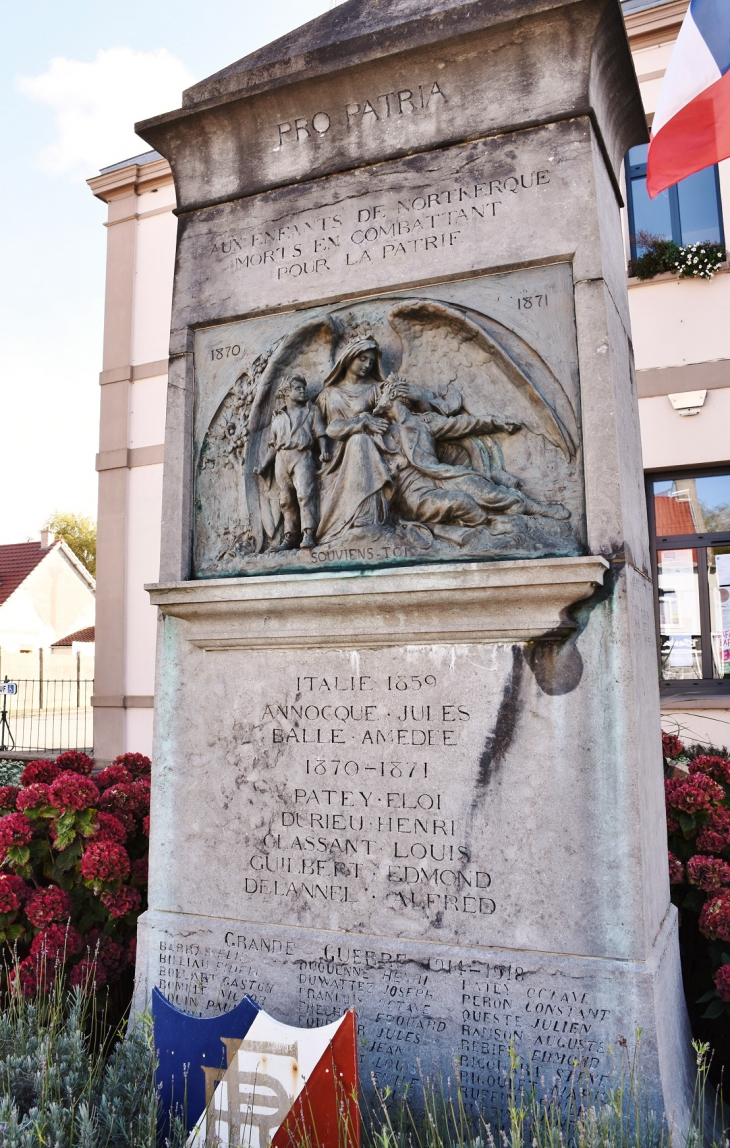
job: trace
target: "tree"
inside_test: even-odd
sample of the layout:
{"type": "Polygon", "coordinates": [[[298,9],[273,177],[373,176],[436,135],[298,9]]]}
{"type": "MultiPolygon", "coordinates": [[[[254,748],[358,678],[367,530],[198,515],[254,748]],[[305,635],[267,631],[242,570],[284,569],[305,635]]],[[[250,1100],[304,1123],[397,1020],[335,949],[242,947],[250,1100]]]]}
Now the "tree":
{"type": "Polygon", "coordinates": [[[96,562],[97,528],[95,522],[92,518],[70,512],[55,511],[49,518],[44,528],[54,533],[57,538],[61,538],[69,547],[74,554],[87,569],[91,575],[95,576],[96,562]]]}

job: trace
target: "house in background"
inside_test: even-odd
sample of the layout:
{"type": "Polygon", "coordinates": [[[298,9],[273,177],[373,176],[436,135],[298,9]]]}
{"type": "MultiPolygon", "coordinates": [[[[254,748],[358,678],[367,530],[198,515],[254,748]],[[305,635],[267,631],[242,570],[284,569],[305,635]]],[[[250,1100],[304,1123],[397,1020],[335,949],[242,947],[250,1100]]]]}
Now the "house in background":
{"type": "MultiPolygon", "coordinates": [[[[627,155],[623,186],[627,272],[654,572],[658,641],[657,670],[660,677],[664,727],[695,740],[730,745],[730,322],[730,269],[726,263],[712,281],[682,280],[668,272],[646,282],[628,276],[629,260],[637,254],[637,232],[647,231],[683,242],[724,240],[723,208],[730,213],[730,160],[698,174],[650,202],[645,190],[646,146],[627,155]]],[[[175,197],[170,167],[157,152],[148,152],[107,168],[88,182],[94,194],[107,203],[107,275],[99,458],[97,642],[95,693],[95,754],[103,762],[126,750],[152,751],[156,615],[143,586],[158,579],[169,327],[176,238],[175,197]]],[[[622,0],[625,22],[650,125],[662,79],[689,0],[622,0]]]]}
{"type": "MultiPolygon", "coordinates": [[[[61,661],[56,660],[51,673],[47,662],[44,669],[44,656],[57,642],[78,631],[93,629],[95,618],[95,580],[65,543],[44,531],[39,542],[0,545],[0,675],[26,679],[66,676],[61,661]]],[[[85,656],[84,676],[93,677],[93,645],[82,651],[85,656]]],[[[77,667],[69,665],[69,677],[77,672],[77,667]]],[[[73,652],[69,645],[68,656],[73,652]]]]}

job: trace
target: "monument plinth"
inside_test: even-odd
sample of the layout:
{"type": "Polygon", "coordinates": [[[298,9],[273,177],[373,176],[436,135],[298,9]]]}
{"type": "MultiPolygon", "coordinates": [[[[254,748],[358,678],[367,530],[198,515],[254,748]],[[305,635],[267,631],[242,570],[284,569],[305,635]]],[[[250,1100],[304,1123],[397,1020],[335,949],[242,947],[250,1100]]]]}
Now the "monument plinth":
{"type": "Polygon", "coordinates": [[[363,1079],[402,1080],[458,1067],[469,1102],[497,1105],[510,1045],[542,1074],[567,1082],[578,1057],[600,1078],[611,1073],[609,1045],[643,1029],[643,1067],[653,1106],[685,1119],[691,1064],[666,861],[653,607],[620,217],[619,164],[647,131],[617,0],[351,1],[186,92],[182,109],[139,125],[140,134],[171,161],[177,189],[179,229],[172,323],[160,585],[149,588],[161,615],[156,701],[149,911],[140,922],[138,1000],[156,985],[180,1008],[201,1014],[228,1010],[247,993],[288,1025],[324,1025],[356,1004],[363,1043],[363,1079]]]}

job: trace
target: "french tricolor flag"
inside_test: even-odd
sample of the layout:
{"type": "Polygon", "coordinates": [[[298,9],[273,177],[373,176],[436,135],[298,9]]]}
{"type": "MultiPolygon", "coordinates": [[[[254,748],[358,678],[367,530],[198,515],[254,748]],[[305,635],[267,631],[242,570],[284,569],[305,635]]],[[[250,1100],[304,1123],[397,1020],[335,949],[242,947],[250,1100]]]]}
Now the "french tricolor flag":
{"type": "Polygon", "coordinates": [[[682,179],[730,156],[730,0],[691,0],[667,68],[652,126],[652,137],[648,154],[647,191],[652,198],[682,179]]]}

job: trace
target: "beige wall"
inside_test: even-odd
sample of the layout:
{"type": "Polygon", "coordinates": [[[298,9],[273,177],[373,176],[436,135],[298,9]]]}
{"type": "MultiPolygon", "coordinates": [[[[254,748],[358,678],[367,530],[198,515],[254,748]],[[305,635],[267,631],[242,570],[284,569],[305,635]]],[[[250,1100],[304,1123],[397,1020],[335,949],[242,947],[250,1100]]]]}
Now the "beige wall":
{"type": "MultiPolygon", "coordinates": [[[[682,280],[668,273],[649,281],[629,280],[629,300],[636,365],[644,465],[647,470],[730,464],[730,270],[720,271],[712,280],[682,280]],[[683,416],[674,410],[667,396],[671,393],[708,389],[705,403],[698,415],[683,416]]],[[[649,123],[655,110],[661,83],[687,2],[670,1],[626,18],[636,67],[649,123]]],[[[730,746],[730,711],[719,698],[705,701],[706,707],[684,710],[676,703],[663,702],[663,727],[688,741],[730,746]]],[[[730,230],[730,160],[719,164],[721,193],[725,227],[730,230]]],[[[624,227],[627,256],[629,251],[628,223],[624,212],[624,227]]]]}
{"type": "Polygon", "coordinates": [[[156,615],[143,586],[158,579],[162,473],[167,377],[167,361],[176,229],[173,186],[167,162],[153,157],[151,162],[132,162],[88,181],[94,193],[109,204],[106,298],[99,457],[99,496],[98,593],[95,696],[95,757],[106,762],[125,750],[151,752],[156,615]]]}

